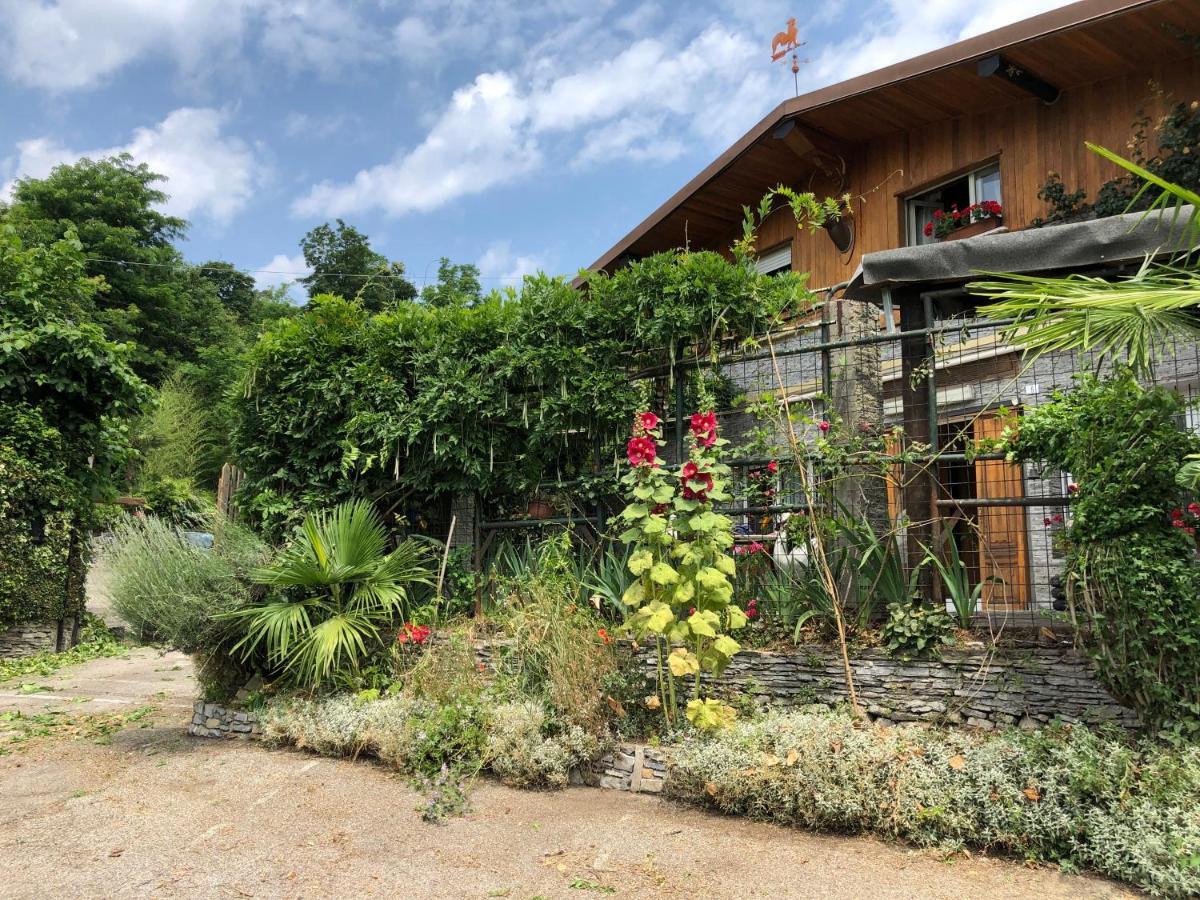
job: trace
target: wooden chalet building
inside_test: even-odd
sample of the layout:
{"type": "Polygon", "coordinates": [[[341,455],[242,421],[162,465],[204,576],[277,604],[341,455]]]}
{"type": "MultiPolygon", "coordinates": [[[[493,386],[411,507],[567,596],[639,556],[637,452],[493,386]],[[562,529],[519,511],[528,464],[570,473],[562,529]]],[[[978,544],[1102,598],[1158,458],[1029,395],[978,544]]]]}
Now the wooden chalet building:
{"type": "MultiPolygon", "coordinates": [[[[684,245],[726,253],[741,231],[743,205],[755,206],[768,189],[780,183],[821,196],[851,195],[852,217],[828,234],[800,232],[787,209],[772,215],[759,231],[758,264],[764,273],[787,269],[810,273],[809,286],[832,298],[824,316],[879,332],[934,328],[934,320],[969,318],[973,302],[962,287],[978,271],[1105,271],[1139,262],[1165,240],[1118,219],[1029,229],[1048,209],[1037,191],[1055,171],[1069,191],[1082,186],[1090,198],[1120,170],[1086,148],[1085,141],[1126,153],[1136,120],[1145,115],[1153,123],[1175,104],[1200,99],[1200,0],[1085,0],[782,103],[591,265],[610,272],[632,260],[684,245]],[[1003,207],[1003,230],[942,245],[924,229],[938,211],[991,199],[1003,207]]],[[[1063,521],[1065,480],[994,459],[975,460],[961,453],[887,497],[894,515],[902,505],[912,520],[944,517],[964,548],[975,582],[984,584],[983,612],[1034,611],[1051,608],[1056,554],[1051,531],[1063,521]]],[[[1000,435],[999,410],[1036,402],[1072,380],[1074,361],[1049,360],[1032,371],[1022,367],[1019,354],[986,329],[937,344],[923,335],[865,357],[879,374],[881,421],[902,422],[909,437],[946,449],[1000,435]],[[911,378],[923,363],[936,373],[936,388],[911,378]]],[[[1172,382],[1190,392],[1200,383],[1200,353],[1191,347],[1172,369],[1172,382]]],[[[922,525],[907,541],[910,562],[918,561],[933,529],[922,525]]],[[[785,387],[795,399],[811,395],[815,388],[801,376],[785,387]]]]}

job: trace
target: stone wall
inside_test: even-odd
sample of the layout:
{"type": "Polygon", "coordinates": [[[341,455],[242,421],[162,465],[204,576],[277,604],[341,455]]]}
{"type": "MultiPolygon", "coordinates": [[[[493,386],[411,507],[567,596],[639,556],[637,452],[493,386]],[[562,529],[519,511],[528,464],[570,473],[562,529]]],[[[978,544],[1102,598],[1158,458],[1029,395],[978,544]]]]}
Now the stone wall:
{"type": "MultiPolygon", "coordinates": [[[[879,650],[857,650],[851,661],[859,701],[872,718],[887,724],[906,722],[937,722],[989,729],[1009,725],[1031,728],[1053,721],[1095,723],[1110,721],[1130,729],[1138,724],[1136,714],[1116,703],[1097,681],[1087,660],[1068,649],[1013,649],[980,651],[944,651],[941,659],[900,661],[879,650]]],[[[735,656],[729,668],[712,685],[713,692],[728,698],[748,695],[761,705],[837,704],[847,700],[841,659],[834,648],[813,646],[786,653],[744,651],[735,656]]],[[[648,674],[653,675],[654,660],[647,654],[642,657],[648,674]]]]}
{"type": "Polygon", "coordinates": [[[205,701],[199,699],[194,701],[192,721],[188,729],[189,734],[201,737],[231,737],[245,740],[259,736],[260,732],[257,717],[254,713],[205,701]]]}
{"type": "MultiPolygon", "coordinates": [[[[23,623],[0,633],[0,658],[9,658],[29,656],[41,652],[55,652],[58,648],[58,638],[59,624],[56,620],[51,622],[23,623]]],[[[67,646],[62,649],[69,649],[73,623],[69,620],[64,623],[64,640],[67,646]]]]}
{"type": "Polygon", "coordinates": [[[669,755],[666,749],[638,745],[619,745],[596,760],[580,780],[587,785],[600,788],[636,792],[661,793],[668,773],[669,755]]]}

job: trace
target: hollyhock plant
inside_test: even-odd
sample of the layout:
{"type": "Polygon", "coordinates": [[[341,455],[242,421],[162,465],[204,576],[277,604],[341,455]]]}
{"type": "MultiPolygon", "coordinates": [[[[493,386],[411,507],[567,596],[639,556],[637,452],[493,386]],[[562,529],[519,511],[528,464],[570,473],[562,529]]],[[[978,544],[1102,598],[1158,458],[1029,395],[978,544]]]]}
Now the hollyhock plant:
{"type": "Polygon", "coordinates": [[[725,487],[731,470],[718,459],[719,448],[729,442],[719,439],[716,415],[708,411],[689,417],[689,456],[673,475],[663,471],[651,449],[639,442],[639,438],[657,446],[662,420],[644,413],[637,417],[627,451],[631,467],[621,480],[632,496],[621,517],[628,527],[619,538],[634,546],[627,565],[635,580],[621,598],[632,611],[621,629],[640,641],[653,638],[658,648],[658,689],[653,706],[661,709],[670,725],[681,712],[676,681],[692,682],[686,719],[699,729],[717,728],[731,719],[732,710],[721,702],[701,696],[700,672],[720,673],[740,647],[728,633],[747,625],[747,614],[732,603],[734,573],[732,520],[712,509],[712,503],[732,500],[725,487]]]}

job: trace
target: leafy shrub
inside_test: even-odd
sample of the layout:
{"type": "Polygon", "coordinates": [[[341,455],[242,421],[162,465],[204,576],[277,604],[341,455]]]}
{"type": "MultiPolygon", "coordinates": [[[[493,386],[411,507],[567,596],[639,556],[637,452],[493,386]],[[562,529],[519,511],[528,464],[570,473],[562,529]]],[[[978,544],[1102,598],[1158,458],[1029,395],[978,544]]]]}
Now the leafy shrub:
{"type": "Polygon", "coordinates": [[[571,769],[588,763],[597,756],[599,746],[597,740],[576,725],[570,725],[557,734],[548,734],[551,723],[544,708],[537,702],[528,700],[498,705],[493,711],[488,734],[486,754],[492,771],[507,784],[523,787],[566,787],[571,769]]]}
{"type": "Polygon", "coordinates": [[[941,645],[951,643],[953,622],[945,610],[908,602],[888,604],[889,615],[882,628],[881,635],[885,646],[890,654],[905,659],[935,654],[941,645]]]}
{"type": "Polygon", "coordinates": [[[100,542],[99,561],[110,571],[110,593],[114,610],[143,639],[161,642],[197,657],[199,681],[209,699],[222,699],[238,690],[249,671],[235,662],[229,654],[237,635],[223,615],[251,604],[257,590],[249,581],[249,573],[266,559],[267,548],[254,534],[210,510],[208,524],[214,535],[213,549],[205,549],[189,541],[182,530],[153,516],[141,521],[126,517],[100,542]]]}
{"type": "Polygon", "coordinates": [[[445,771],[474,774],[487,764],[508,783],[544,787],[564,787],[570,768],[590,760],[599,748],[596,740],[574,725],[558,729],[541,704],[531,701],[486,706],[480,696],[462,696],[453,701],[438,703],[401,694],[370,700],[345,694],[316,699],[294,697],[269,704],[261,717],[264,738],[274,744],[289,744],[328,756],[372,755],[399,771],[437,779],[445,771]]]}
{"type": "Polygon", "coordinates": [[[810,828],[848,832],[873,832],[927,846],[971,846],[1036,859],[1070,862],[1131,882],[1161,896],[1194,896],[1200,889],[1200,747],[1172,750],[1147,744],[1134,745],[1080,728],[1049,728],[1031,735],[1015,731],[989,736],[948,729],[901,729],[859,724],[843,711],[776,711],[759,720],[740,723],[710,738],[690,737],[675,753],[667,791],[674,797],[714,806],[725,812],[810,828]]]}
{"type": "Polygon", "coordinates": [[[250,532],[212,513],[208,523],[214,534],[213,549],[206,549],[190,541],[182,530],[153,516],[142,520],[127,517],[100,541],[99,562],[111,572],[110,592],[114,610],[143,639],[157,641],[187,653],[205,653],[226,644],[231,635],[230,625],[219,616],[250,603],[254,590],[248,580],[249,573],[266,559],[266,547],[250,532]]]}
{"type": "Polygon", "coordinates": [[[1181,460],[1190,453],[1200,452],[1200,440],[1178,427],[1186,408],[1179,394],[1163,388],[1143,388],[1129,371],[1119,371],[1107,380],[1083,376],[1071,392],[1061,392],[1023,416],[1019,435],[1010,443],[1014,457],[1070,472],[1075,483],[1065,537],[1067,552],[1067,598],[1082,627],[1082,636],[1095,660],[1104,683],[1118,700],[1137,709],[1149,726],[1200,730],[1200,568],[1196,563],[1194,538],[1188,534],[1183,509],[1187,501],[1175,479],[1181,460]]]}

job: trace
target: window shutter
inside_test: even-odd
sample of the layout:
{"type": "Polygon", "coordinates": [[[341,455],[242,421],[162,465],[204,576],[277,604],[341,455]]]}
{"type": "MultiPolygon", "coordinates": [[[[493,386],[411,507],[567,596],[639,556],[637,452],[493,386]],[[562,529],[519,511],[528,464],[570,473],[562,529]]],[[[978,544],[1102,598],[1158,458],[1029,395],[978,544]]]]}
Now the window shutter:
{"type": "Polygon", "coordinates": [[[791,246],[790,242],[764,253],[755,260],[755,268],[761,274],[771,274],[781,270],[791,270],[791,246]]]}

